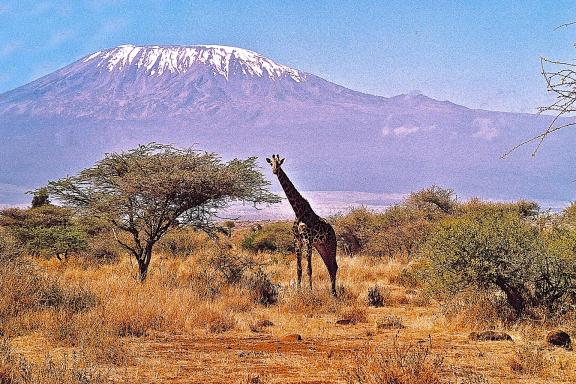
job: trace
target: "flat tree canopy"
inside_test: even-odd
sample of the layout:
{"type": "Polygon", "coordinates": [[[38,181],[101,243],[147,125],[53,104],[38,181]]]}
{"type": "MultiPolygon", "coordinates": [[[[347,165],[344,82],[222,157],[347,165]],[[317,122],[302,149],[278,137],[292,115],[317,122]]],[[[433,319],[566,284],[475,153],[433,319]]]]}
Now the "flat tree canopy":
{"type": "Polygon", "coordinates": [[[244,160],[235,159],[225,163],[216,154],[197,151],[189,148],[180,149],[167,145],[152,143],[124,152],[110,154],[90,168],[81,171],[78,175],[49,182],[47,191],[62,203],[109,221],[118,229],[127,233],[130,241],[118,240],[138,261],[140,277],[142,281],[146,278],[154,244],[173,227],[191,225],[210,232],[213,228],[212,220],[218,209],[225,207],[234,200],[256,204],[280,202],[279,197],[268,191],[269,183],[258,170],[255,156],[244,160]]]}

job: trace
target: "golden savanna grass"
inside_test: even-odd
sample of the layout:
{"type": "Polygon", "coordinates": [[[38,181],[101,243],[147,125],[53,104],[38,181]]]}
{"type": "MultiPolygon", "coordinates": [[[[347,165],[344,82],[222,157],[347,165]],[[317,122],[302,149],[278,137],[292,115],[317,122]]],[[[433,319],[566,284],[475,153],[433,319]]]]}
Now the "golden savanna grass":
{"type": "Polygon", "coordinates": [[[195,244],[185,244],[191,255],[178,257],[164,247],[155,254],[147,281],[141,284],[136,277],[136,267],[126,254],[116,263],[96,264],[77,257],[62,263],[56,260],[32,259],[7,264],[0,274],[0,383],[98,383],[102,382],[249,383],[325,382],[352,383],[505,383],[509,382],[538,383],[568,382],[576,380],[576,359],[571,351],[546,348],[544,338],[549,324],[506,323],[500,304],[473,293],[463,294],[444,304],[436,301],[402,277],[409,265],[404,261],[375,259],[367,256],[339,257],[338,299],[329,294],[329,277],[319,257],[313,256],[313,291],[308,290],[306,272],[301,290],[296,287],[294,256],[268,252],[253,254],[240,249],[241,229],[229,239],[221,239],[218,244],[196,234],[195,244]],[[270,305],[259,304],[248,283],[259,268],[277,288],[276,302],[270,305]],[[249,261],[241,279],[232,283],[214,264],[214,258],[229,255],[249,261]],[[496,329],[510,333],[515,342],[477,342],[468,340],[468,332],[481,329],[496,329]],[[377,285],[383,298],[383,307],[368,306],[368,290],[377,285]],[[301,335],[301,341],[288,335],[301,335]],[[337,320],[350,320],[338,325],[337,320]]]}

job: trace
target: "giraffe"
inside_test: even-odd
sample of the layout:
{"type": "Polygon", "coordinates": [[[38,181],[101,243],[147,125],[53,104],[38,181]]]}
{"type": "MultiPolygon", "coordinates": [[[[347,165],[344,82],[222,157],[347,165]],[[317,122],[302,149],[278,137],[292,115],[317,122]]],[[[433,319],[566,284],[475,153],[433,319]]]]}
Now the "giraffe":
{"type": "Polygon", "coordinates": [[[297,261],[297,284],[300,288],[302,277],[302,250],[306,247],[307,271],[310,289],[312,289],[312,254],[313,246],[317,250],[328,270],[331,282],[331,291],[332,295],[336,296],[336,276],[338,268],[336,258],[336,248],[337,242],[335,233],[332,227],[327,221],[316,214],[311,207],[308,201],[300,194],[281,167],[285,159],[281,159],[278,155],[272,155],[272,159],[268,158],[266,160],[272,167],[272,172],[277,176],[282,187],[294,211],[296,218],[293,224],[292,229],[294,237],[294,244],[297,261]]]}

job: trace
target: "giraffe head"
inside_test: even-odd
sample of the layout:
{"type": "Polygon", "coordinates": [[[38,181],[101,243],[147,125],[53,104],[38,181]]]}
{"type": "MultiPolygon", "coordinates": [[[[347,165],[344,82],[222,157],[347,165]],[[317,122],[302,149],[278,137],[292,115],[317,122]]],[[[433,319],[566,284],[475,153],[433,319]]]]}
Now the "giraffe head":
{"type": "Polygon", "coordinates": [[[281,159],[279,155],[272,155],[272,159],[268,158],[266,158],[266,161],[272,166],[272,170],[273,174],[277,174],[278,171],[283,163],[285,159],[283,158],[281,159]]]}

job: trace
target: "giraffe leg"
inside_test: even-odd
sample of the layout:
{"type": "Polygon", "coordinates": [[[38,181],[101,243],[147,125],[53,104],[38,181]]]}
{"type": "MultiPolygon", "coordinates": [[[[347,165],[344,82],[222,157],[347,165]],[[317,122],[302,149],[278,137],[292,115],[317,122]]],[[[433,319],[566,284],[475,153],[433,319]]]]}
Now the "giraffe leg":
{"type": "Polygon", "coordinates": [[[335,235],[333,239],[332,236],[328,236],[325,242],[318,244],[316,247],[318,251],[328,270],[331,282],[331,292],[333,296],[337,297],[336,284],[336,278],[338,267],[336,259],[336,244],[335,235]]]}
{"type": "Polygon", "coordinates": [[[293,226],[294,242],[294,246],[296,255],[297,273],[297,284],[298,290],[301,286],[302,274],[302,253],[303,243],[302,238],[298,230],[298,224],[296,221],[293,226]]]}
{"type": "Polygon", "coordinates": [[[297,272],[297,287],[299,288],[301,287],[302,273],[302,250],[303,244],[301,239],[295,236],[294,240],[294,244],[296,256],[297,272]]]}
{"type": "Polygon", "coordinates": [[[307,245],[307,270],[310,290],[312,290],[312,253],[313,249],[312,245],[308,240],[307,245]]]}

